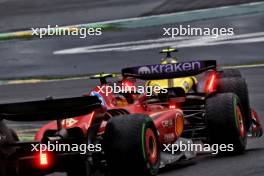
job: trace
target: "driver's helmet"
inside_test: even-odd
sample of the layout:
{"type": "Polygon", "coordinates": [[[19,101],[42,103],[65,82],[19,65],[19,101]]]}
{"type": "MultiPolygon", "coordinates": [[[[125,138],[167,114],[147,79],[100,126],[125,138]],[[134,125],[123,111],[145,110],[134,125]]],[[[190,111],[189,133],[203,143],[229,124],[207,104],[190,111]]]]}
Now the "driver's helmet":
{"type": "Polygon", "coordinates": [[[160,53],[162,53],[166,54],[166,57],[161,60],[161,64],[172,64],[177,63],[177,59],[172,57],[171,58],[171,53],[173,52],[177,52],[178,50],[174,48],[167,48],[160,51],[160,53]]]}
{"type": "Polygon", "coordinates": [[[122,87],[122,91],[119,94],[119,96],[121,96],[125,98],[126,102],[130,104],[134,103],[134,102],[138,97],[139,95],[138,94],[136,82],[136,79],[128,78],[121,78],[118,82],[118,87],[119,85],[121,89],[122,87]]]}
{"type": "Polygon", "coordinates": [[[161,64],[172,64],[177,63],[177,59],[175,58],[169,57],[171,58],[164,58],[161,60],[161,64]]]}

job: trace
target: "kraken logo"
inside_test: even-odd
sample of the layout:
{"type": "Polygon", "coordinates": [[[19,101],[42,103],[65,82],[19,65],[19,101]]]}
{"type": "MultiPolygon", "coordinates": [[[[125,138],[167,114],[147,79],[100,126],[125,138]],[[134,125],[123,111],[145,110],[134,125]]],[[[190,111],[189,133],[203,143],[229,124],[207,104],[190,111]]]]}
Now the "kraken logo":
{"type": "Polygon", "coordinates": [[[138,74],[150,74],[151,72],[150,68],[146,67],[140,67],[138,70],[138,74]]]}

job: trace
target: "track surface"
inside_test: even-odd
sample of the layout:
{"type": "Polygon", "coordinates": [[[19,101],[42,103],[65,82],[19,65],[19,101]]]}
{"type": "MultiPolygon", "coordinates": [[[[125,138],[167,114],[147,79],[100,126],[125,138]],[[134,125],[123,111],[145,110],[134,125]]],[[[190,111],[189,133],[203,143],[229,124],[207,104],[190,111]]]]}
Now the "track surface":
{"type": "MultiPolygon", "coordinates": [[[[137,29],[132,29],[124,31],[106,32],[101,37],[82,39],[75,37],[54,38],[19,41],[12,41],[0,42],[0,79],[25,77],[60,76],[81,75],[101,71],[118,71],[121,67],[139,64],[158,63],[161,57],[156,53],[159,48],[122,52],[118,51],[114,51],[98,53],[85,53],[69,55],[54,55],[52,52],[71,48],[134,41],[153,39],[158,39],[162,37],[162,26],[137,29]]],[[[59,0],[50,2],[48,1],[41,3],[29,0],[26,0],[30,6],[19,1],[15,0],[0,0],[0,14],[1,18],[0,31],[23,29],[30,27],[42,26],[58,24],[73,24],[86,22],[138,16],[146,14],[154,14],[168,12],[177,10],[176,6],[170,5],[173,1],[129,1],[123,2],[115,1],[111,1],[112,6],[107,6],[107,1],[98,2],[92,1],[85,3],[81,0],[73,2],[68,0],[62,4],[59,0]],[[167,5],[159,6],[165,2],[169,2],[167,5]],[[94,17],[95,11],[98,12],[94,17]],[[9,10],[5,10],[8,6],[9,10]]],[[[184,165],[173,167],[164,171],[159,175],[166,176],[204,176],[220,176],[224,175],[229,176],[237,175],[242,176],[264,176],[264,138],[257,140],[249,140],[248,150],[246,154],[240,156],[219,158],[208,155],[198,157],[196,164],[189,166],[184,165]]],[[[203,46],[195,46],[188,48],[181,48],[179,53],[177,54],[180,60],[190,60],[199,58],[206,59],[217,59],[220,64],[243,64],[264,62],[264,43],[263,42],[239,43],[231,43],[223,45],[203,46]]],[[[92,86],[96,85],[96,81],[86,80],[78,80],[74,81],[67,81],[35,84],[13,85],[8,85],[0,86],[0,103],[42,99],[48,96],[63,97],[79,96],[88,92],[92,86]]],[[[221,26],[234,27],[236,34],[252,34],[258,32],[263,32],[264,26],[264,13],[254,14],[193,22],[187,23],[193,26],[210,27],[221,26]]],[[[251,104],[262,118],[264,115],[264,106],[263,102],[264,96],[263,83],[264,68],[260,67],[241,70],[247,81],[249,87],[251,104]]],[[[42,123],[25,124],[19,125],[12,122],[10,125],[18,130],[38,128],[42,123]]],[[[210,5],[206,0],[203,7],[210,5]]],[[[171,28],[178,24],[170,24],[171,28]]],[[[227,3],[234,1],[220,1],[227,3]]],[[[190,6],[185,9],[193,9],[190,6]]]]}
{"type": "Polygon", "coordinates": [[[128,0],[124,1],[120,0],[99,0],[101,1],[93,0],[41,0],[36,1],[34,0],[0,0],[0,17],[1,21],[0,26],[0,32],[10,31],[22,29],[28,29],[32,27],[47,27],[47,25],[67,25],[91,22],[133,17],[145,15],[157,14],[201,8],[205,8],[226,5],[258,1],[260,0],[217,0],[213,1],[207,0],[197,0],[194,2],[190,0],[128,0]]]}
{"type": "MultiPolygon", "coordinates": [[[[170,24],[172,25],[131,29],[122,31],[104,32],[102,36],[97,36],[89,37],[85,39],[81,39],[77,36],[57,37],[42,39],[28,40],[16,40],[0,42],[0,79],[31,77],[42,77],[83,75],[102,71],[107,72],[119,71],[119,68],[132,65],[136,63],[141,64],[159,63],[161,57],[158,53],[161,47],[145,50],[128,51],[126,50],[120,52],[115,50],[107,52],[85,53],[66,55],[53,55],[54,52],[77,47],[84,47],[107,44],[113,44],[123,42],[154,40],[163,38],[163,27],[176,27],[180,24],[170,24]]],[[[198,47],[196,46],[188,48],[180,48],[180,52],[177,54],[180,60],[207,59],[215,59],[222,64],[240,64],[264,62],[263,38],[263,34],[257,38],[245,37],[251,39],[262,39],[262,42],[242,43],[228,43],[224,45],[217,45],[198,47]]],[[[246,34],[244,35],[254,34],[257,32],[263,32],[264,22],[264,13],[260,13],[241,16],[229,17],[185,23],[193,27],[221,27],[234,28],[235,35],[246,34]]],[[[200,41],[195,40],[189,44],[199,44],[200,41]]],[[[227,42],[233,41],[233,38],[228,38],[227,42]]],[[[187,41],[188,37],[183,37],[183,41],[187,41]]],[[[175,40],[175,46],[177,47],[179,43],[175,40]]],[[[148,43],[145,45],[150,45],[154,43],[148,43]]],[[[129,46],[133,47],[135,45],[131,44],[129,46]]],[[[171,46],[170,43],[165,46],[171,46]]]]}

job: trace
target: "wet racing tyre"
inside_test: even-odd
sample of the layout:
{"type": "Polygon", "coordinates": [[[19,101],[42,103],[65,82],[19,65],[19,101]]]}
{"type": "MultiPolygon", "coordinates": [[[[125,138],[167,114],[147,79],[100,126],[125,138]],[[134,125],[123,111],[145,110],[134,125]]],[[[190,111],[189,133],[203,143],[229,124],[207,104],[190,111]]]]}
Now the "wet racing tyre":
{"type": "Polygon", "coordinates": [[[241,72],[237,69],[223,69],[221,73],[220,74],[221,79],[222,78],[233,77],[242,77],[241,72]]]}
{"type": "Polygon", "coordinates": [[[9,157],[15,152],[15,148],[9,147],[7,147],[7,144],[17,141],[18,141],[18,137],[14,131],[10,129],[5,125],[4,121],[0,119],[0,175],[3,176],[17,176],[16,169],[15,161],[12,158],[12,161],[9,157]]]}
{"type": "Polygon", "coordinates": [[[110,119],[106,127],[104,138],[104,143],[103,148],[105,152],[109,175],[114,176],[153,176],[157,174],[159,168],[160,162],[160,145],[157,131],[152,119],[145,115],[137,114],[128,115],[120,116],[110,119]]]}
{"type": "Polygon", "coordinates": [[[245,117],[243,112],[243,108],[238,96],[232,93],[221,93],[223,94],[218,94],[214,96],[207,99],[205,108],[206,110],[206,119],[208,127],[208,132],[210,144],[220,144],[218,145],[225,144],[227,147],[229,144],[229,150],[220,152],[222,154],[238,154],[242,153],[245,149],[247,142],[247,133],[245,127],[245,117]]]}
{"type": "Polygon", "coordinates": [[[228,92],[236,94],[239,98],[244,112],[245,117],[246,129],[248,131],[251,125],[251,113],[249,99],[249,95],[247,86],[246,82],[244,78],[234,77],[230,78],[227,78],[219,79],[218,84],[218,92],[221,93],[228,93],[228,92]]]}
{"type": "Polygon", "coordinates": [[[89,162],[85,160],[81,160],[74,163],[70,163],[72,164],[68,167],[71,169],[67,171],[67,176],[91,176],[92,172],[91,174],[91,168],[89,162]]]}

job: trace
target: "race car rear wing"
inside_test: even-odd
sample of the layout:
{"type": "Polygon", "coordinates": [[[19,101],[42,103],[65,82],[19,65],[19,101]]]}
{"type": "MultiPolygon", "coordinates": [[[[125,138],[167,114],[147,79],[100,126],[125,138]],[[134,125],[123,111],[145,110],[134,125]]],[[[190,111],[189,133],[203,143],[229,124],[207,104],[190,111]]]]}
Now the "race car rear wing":
{"type": "Polygon", "coordinates": [[[88,114],[94,110],[101,107],[101,101],[97,97],[93,96],[86,96],[82,97],[78,97],[61,99],[53,99],[37,101],[26,102],[16,103],[4,104],[0,104],[0,119],[3,119],[15,121],[38,121],[53,120],[64,119],[72,117],[76,117],[82,115],[88,114]]]}
{"type": "Polygon", "coordinates": [[[208,70],[212,69],[216,69],[217,65],[215,60],[205,60],[203,61],[179,62],[180,63],[170,64],[162,64],[148,65],[135,67],[131,67],[122,69],[122,75],[125,77],[134,77],[140,79],[146,80],[165,79],[176,78],[181,77],[194,76],[208,70]]]}

